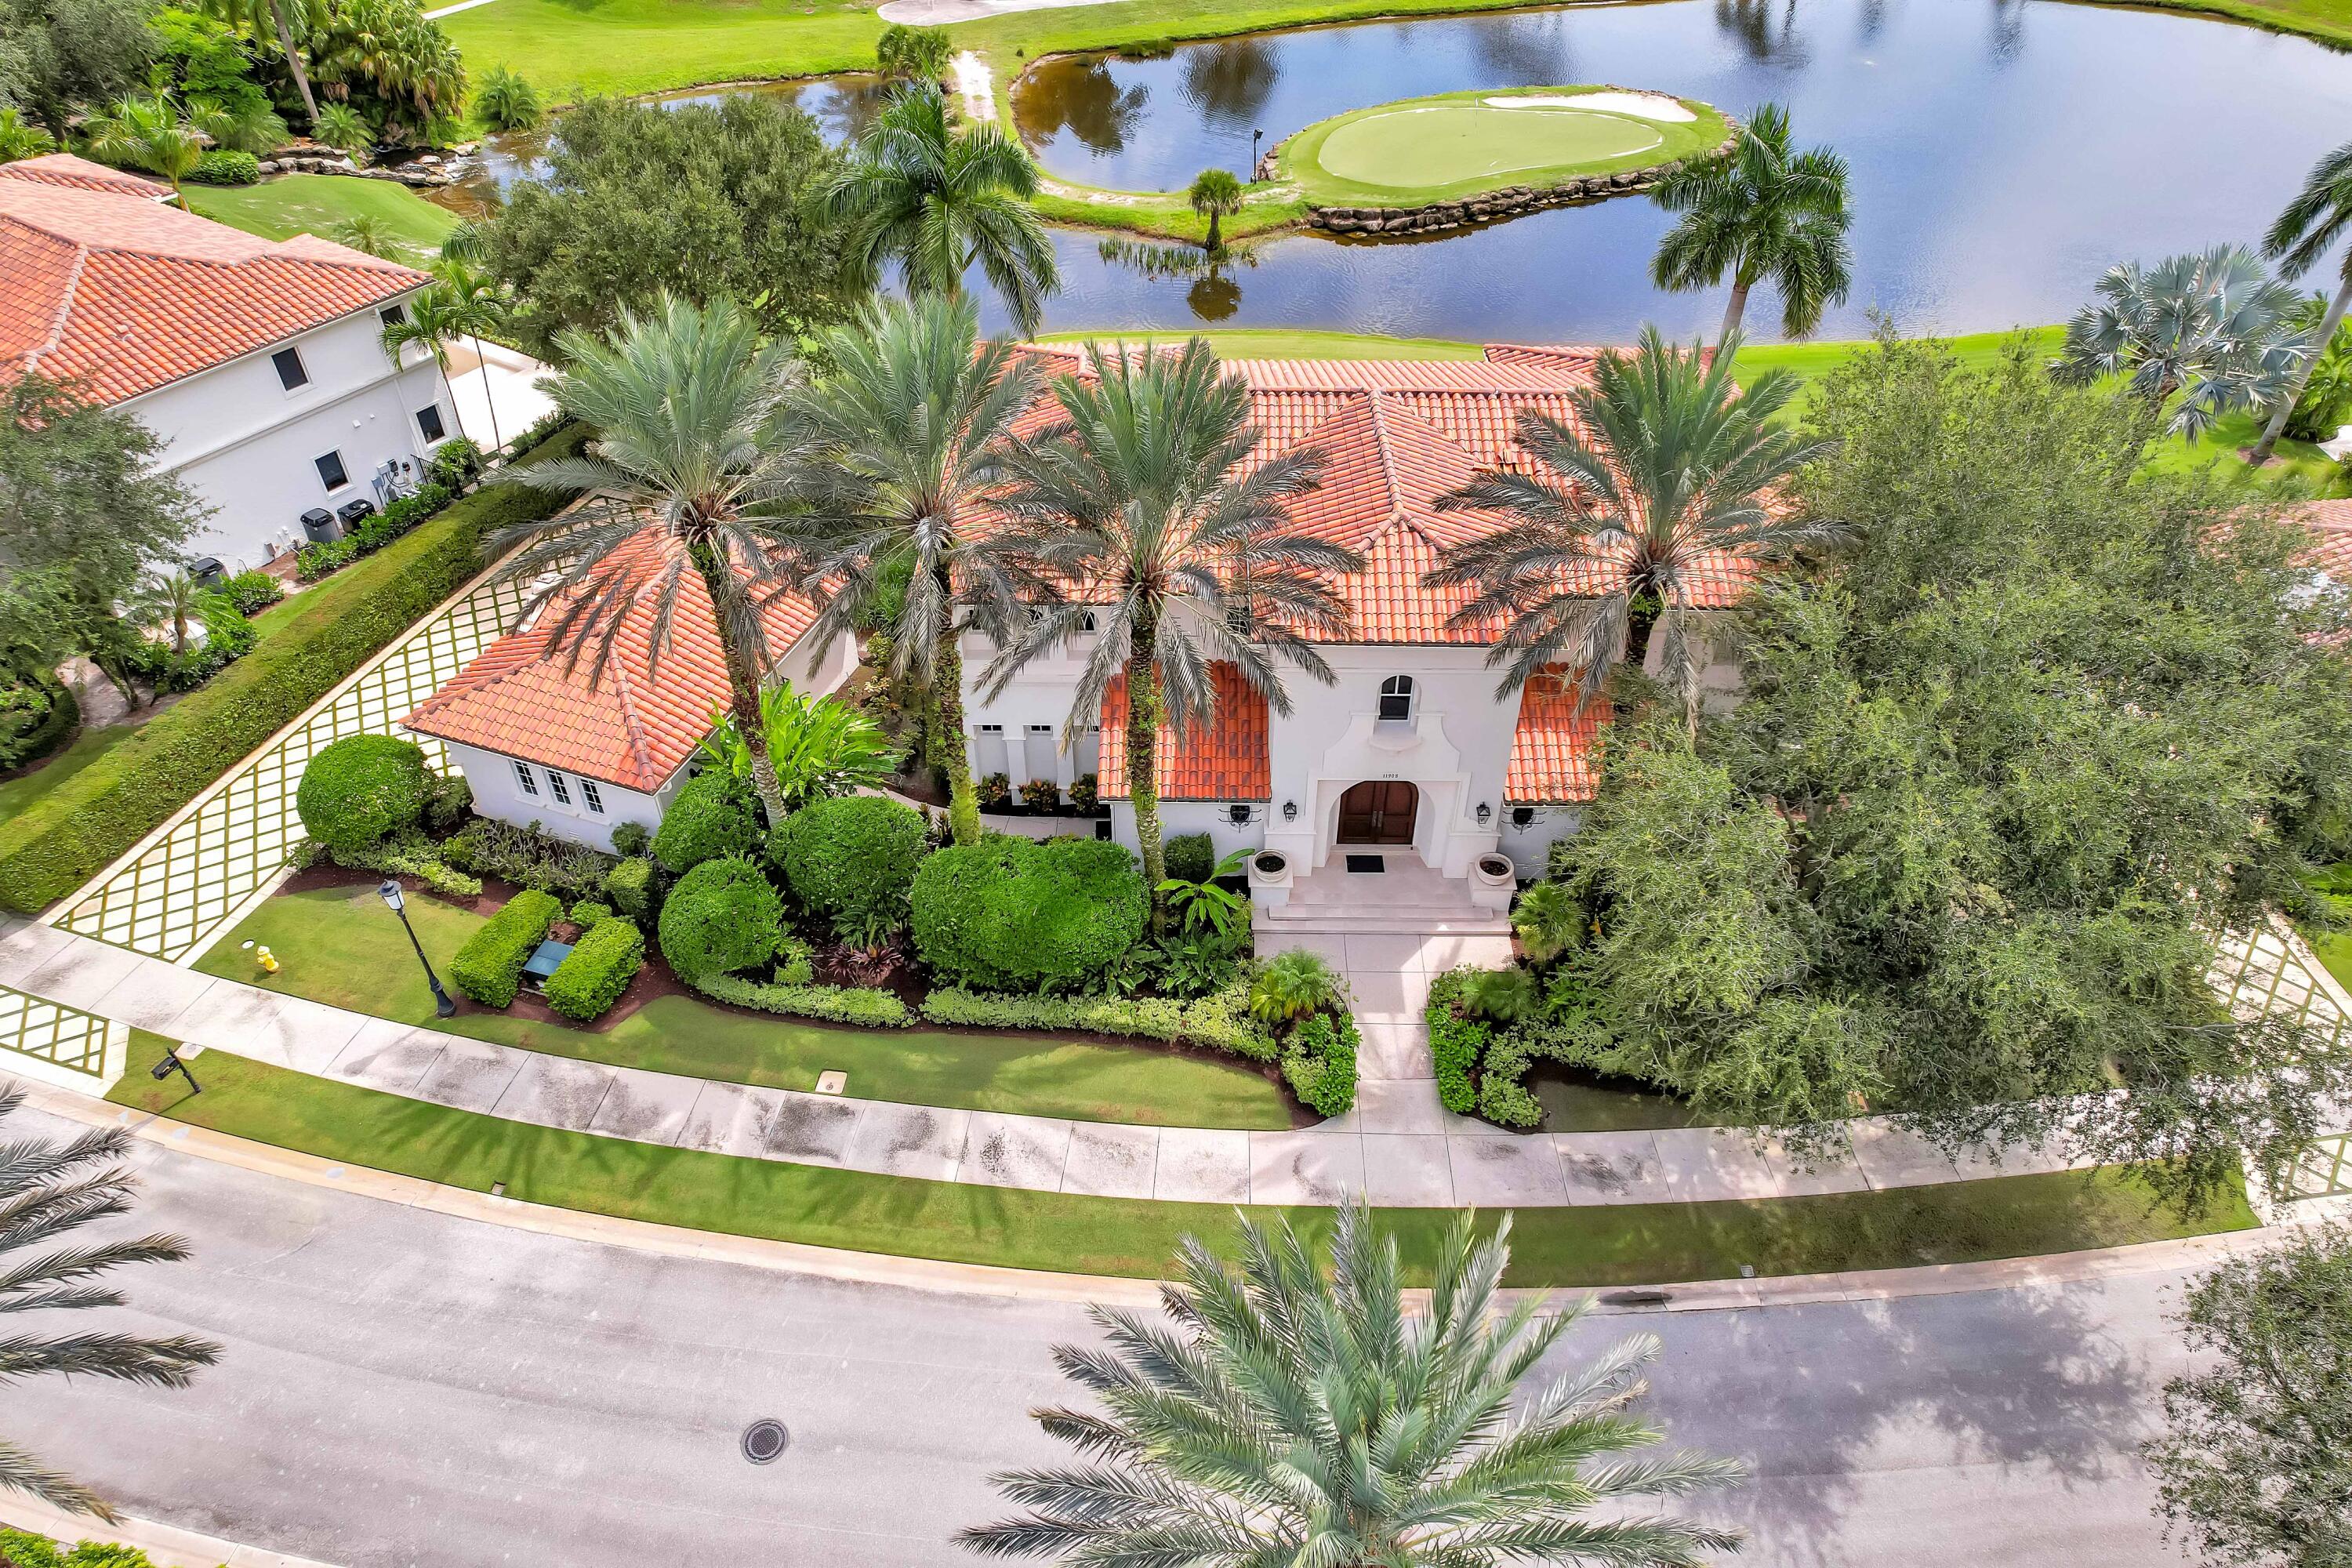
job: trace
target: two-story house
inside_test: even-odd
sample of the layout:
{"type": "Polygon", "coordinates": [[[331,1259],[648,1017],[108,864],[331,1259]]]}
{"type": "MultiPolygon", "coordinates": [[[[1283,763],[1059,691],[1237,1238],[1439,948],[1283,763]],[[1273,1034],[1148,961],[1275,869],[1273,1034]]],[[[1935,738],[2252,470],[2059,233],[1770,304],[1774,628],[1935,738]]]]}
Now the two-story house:
{"type": "Polygon", "coordinates": [[[449,393],[432,353],[415,346],[395,366],[380,345],[383,328],[430,279],[424,273],[309,235],[271,242],[178,209],[156,184],[66,153],[0,164],[0,378],[36,372],[136,416],[163,440],[159,467],[178,476],[213,512],[189,556],[215,558],[230,572],[275,561],[308,539],[304,514],[337,516],[362,500],[379,508],[459,426],[449,393]]]}

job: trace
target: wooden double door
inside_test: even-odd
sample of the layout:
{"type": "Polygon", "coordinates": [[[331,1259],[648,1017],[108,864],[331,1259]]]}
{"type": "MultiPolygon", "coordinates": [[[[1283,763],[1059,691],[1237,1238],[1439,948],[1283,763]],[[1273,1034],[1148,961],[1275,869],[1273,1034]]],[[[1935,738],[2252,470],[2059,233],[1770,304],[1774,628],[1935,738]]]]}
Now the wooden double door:
{"type": "Polygon", "coordinates": [[[1343,845],[1407,846],[1412,842],[1418,805],[1418,788],[1411,783],[1400,781],[1366,781],[1353,785],[1343,794],[1339,805],[1337,839],[1343,845]]]}

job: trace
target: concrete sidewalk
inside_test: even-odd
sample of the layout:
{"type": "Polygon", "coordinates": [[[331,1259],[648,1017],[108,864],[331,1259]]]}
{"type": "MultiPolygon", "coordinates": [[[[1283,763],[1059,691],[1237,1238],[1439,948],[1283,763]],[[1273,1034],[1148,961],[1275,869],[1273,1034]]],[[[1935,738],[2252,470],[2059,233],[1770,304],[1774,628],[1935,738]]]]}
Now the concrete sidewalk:
{"type": "Polygon", "coordinates": [[[1384,973],[1391,993],[1367,998],[1366,1027],[1396,1031],[1380,1046],[1370,1040],[1358,1109],[1313,1129],[1280,1131],[1150,1127],[946,1109],[796,1092],[607,1066],[413,1027],[202,974],[45,925],[20,925],[0,935],[0,984],[168,1037],[397,1095],[521,1122],[655,1144],[884,1174],[1029,1190],[1193,1202],[1327,1205],[1359,1194],[1380,1205],[1516,1207],[1765,1198],[1914,1185],[2066,1168],[2060,1158],[1981,1153],[1957,1163],[1923,1141],[1874,1118],[1849,1123],[1847,1146],[1829,1162],[1804,1168],[1777,1144],[1736,1129],[1517,1135],[1442,1111],[1426,1078],[1370,1076],[1382,1060],[1409,1068],[1426,1060],[1425,1038],[1413,1045],[1430,971],[1408,966],[1384,973]]]}

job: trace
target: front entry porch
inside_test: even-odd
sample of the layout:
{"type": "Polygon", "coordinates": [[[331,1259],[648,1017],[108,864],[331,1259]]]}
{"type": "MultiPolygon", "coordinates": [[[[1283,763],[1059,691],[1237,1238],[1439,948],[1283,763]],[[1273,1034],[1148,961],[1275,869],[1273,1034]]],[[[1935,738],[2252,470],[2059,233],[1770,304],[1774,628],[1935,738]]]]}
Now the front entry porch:
{"type": "Polygon", "coordinates": [[[1512,928],[1504,914],[1476,906],[1467,879],[1447,877],[1427,865],[1409,845],[1395,847],[1342,844],[1323,867],[1294,872],[1286,901],[1276,907],[1258,906],[1253,915],[1255,932],[1392,932],[1507,936],[1512,928]],[[1349,858],[1379,861],[1382,869],[1349,871],[1349,858]]]}

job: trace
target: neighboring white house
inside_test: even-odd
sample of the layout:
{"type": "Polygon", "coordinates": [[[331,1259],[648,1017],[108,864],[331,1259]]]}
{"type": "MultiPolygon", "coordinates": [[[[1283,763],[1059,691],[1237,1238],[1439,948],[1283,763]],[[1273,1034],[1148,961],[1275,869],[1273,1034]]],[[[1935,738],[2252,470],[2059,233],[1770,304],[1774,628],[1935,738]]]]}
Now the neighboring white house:
{"type": "Polygon", "coordinates": [[[271,242],[178,209],[154,184],[64,153],[0,164],[0,377],[37,371],[141,418],[165,444],[160,461],[213,510],[187,553],[218,559],[228,572],[266,564],[305,542],[305,512],[337,513],[362,500],[381,509],[394,484],[411,485],[432,449],[459,428],[455,405],[432,354],[418,345],[395,368],[379,345],[382,328],[429,279],[425,274],[309,235],[271,242]]]}
{"type": "MultiPolygon", "coordinates": [[[[554,636],[555,605],[495,642],[403,721],[404,729],[442,740],[470,785],[477,812],[603,850],[612,849],[612,829],[625,821],[653,828],[689,773],[689,766],[730,689],[702,581],[689,570],[678,581],[667,647],[655,657],[652,639],[657,617],[656,575],[676,546],[650,531],[615,555],[616,580],[633,592],[600,672],[594,657],[604,632],[577,659],[554,636]]],[[[789,679],[801,691],[824,695],[835,691],[856,666],[856,647],[845,636],[819,658],[809,630],[817,611],[808,600],[788,594],[767,599],[761,613],[774,676],[789,679]]]]}

